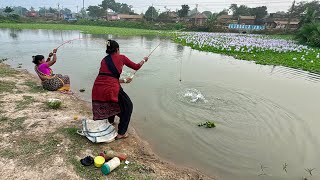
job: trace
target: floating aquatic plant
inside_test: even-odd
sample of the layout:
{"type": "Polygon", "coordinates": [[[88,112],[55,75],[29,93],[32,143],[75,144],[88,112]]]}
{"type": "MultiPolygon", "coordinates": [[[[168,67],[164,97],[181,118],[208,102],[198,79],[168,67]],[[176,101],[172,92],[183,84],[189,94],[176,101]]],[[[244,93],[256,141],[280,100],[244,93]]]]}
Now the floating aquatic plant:
{"type": "Polygon", "coordinates": [[[200,123],[197,125],[200,127],[212,128],[216,127],[215,123],[211,121],[208,121],[200,123]]]}

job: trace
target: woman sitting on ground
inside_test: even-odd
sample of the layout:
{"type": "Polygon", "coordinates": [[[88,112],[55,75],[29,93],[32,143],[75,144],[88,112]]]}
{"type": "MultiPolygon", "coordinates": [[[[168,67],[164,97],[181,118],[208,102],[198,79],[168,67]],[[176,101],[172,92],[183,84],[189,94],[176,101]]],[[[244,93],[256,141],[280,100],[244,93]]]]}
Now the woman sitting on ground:
{"type": "Polygon", "coordinates": [[[52,53],[49,54],[49,56],[46,61],[43,55],[39,55],[33,56],[33,62],[36,66],[35,65],[35,70],[42,82],[43,88],[50,91],[59,91],[65,93],[70,93],[70,80],[68,76],[66,75],[64,76],[60,74],[53,74],[52,69],[49,67],[56,63],[57,58],[56,55],[57,49],[54,49],[52,53]],[[50,58],[53,57],[52,59],[50,58]]]}

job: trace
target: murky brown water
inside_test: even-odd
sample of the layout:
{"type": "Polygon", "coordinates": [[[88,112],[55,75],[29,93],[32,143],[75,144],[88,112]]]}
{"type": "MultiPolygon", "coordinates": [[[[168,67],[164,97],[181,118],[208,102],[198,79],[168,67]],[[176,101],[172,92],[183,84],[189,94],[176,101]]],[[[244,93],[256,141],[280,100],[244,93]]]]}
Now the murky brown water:
{"type": "MultiPolygon", "coordinates": [[[[254,180],[258,179],[269,180],[286,180],[299,179],[303,176],[307,176],[306,168],[316,168],[311,179],[320,179],[319,170],[320,128],[320,90],[319,75],[297,70],[281,67],[265,66],[257,65],[252,62],[234,60],[233,58],[216,54],[201,52],[178,45],[167,39],[161,39],[154,37],[129,37],[85,35],[75,31],[19,30],[0,29],[0,36],[0,58],[9,57],[8,63],[16,67],[21,62],[23,67],[33,72],[33,66],[31,62],[31,56],[37,54],[43,54],[47,55],[50,50],[67,40],[79,37],[87,37],[87,39],[75,41],[60,48],[58,54],[58,61],[54,66],[54,72],[58,73],[67,74],[71,77],[72,87],[75,92],[84,87],[87,91],[81,96],[90,102],[91,88],[98,71],[100,61],[104,56],[104,45],[103,38],[112,38],[117,40],[121,47],[121,52],[137,63],[162,41],[160,47],[155,51],[150,60],[137,74],[133,82],[123,87],[131,97],[134,103],[133,124],[141,136],[149,142],[155,151],[162,157],[177,163],[198,169],[209,175],[216,176],[228,180],[254,180]],[[206,129],[198,127],[197,123],[209,120],[215,121],[218,126],[214,129],[206,129]],[[261,176],[261,165],[268,167],[263,170],[267,175],[261,176]],[[284,163],[288,163],[287,174],[283,169],[284,163]]],[[[126,70],[125,74],[129,74],[130,70],[126,70]]]]}

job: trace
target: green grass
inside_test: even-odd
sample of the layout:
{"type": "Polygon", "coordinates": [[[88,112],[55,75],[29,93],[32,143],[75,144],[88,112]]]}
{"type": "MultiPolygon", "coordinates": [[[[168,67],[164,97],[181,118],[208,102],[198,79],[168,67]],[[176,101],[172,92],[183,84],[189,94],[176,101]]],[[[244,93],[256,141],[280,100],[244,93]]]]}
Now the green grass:
{"type": "Polygon", "coordinates": [[[5,150],[1,150],[0,153],[0,157],[12,159],[16,157],[18,154],[18,153],[13,151],[9,149],[3,149],[5,150]]]}
{"type": "Polygon", "coordinates": [[[67,159],[69,163],[73,165],[74,168],[78,175],[79,175],[83,178],[87,179],[94,180],[102,179],[103,177],[101,172],[100,169],[97,169],[92,166],[86,167],[81,164],[75,157],[75,155],[79,153],[81,151],[86,149],[87,148],[95,149],[94,153],[98,154],[99,150],[99,145],[96,144],[92,145],[86,138],[81,136],[76,133],[77,132],[77,128],[63,128],[57,131],[61,133],[65,136],[72,141],[71,147],[69,152],[67,152],[67,159]]]}
{"type": "Polygon", "coordinates": [[[14,91],[12,90],[16,88],[15,84],[17,83],[10,81],[4,81],[0,80],[0,93],[8,92],[10,93],[14,91]]]}
{"type": "Polygon", "coordinates": [[[62,102],[60,101],[56,101],[50,102],[48,101],[44,104],[46,104],[47,108],[52,109],[60,109],[62,105],[62,102]]]}
{"type": "Polygon", "coordinates": [[[10,119],[8,117],[4,116],[0,116],[0,123],[6,122],[10,119]]]}
{"type": "Polygon", "coordinates": [[[28,81],[25,82],[21,85],[25,85],[29,87],[31,89],[27,90],[32,93],[40,93],[47,92],[42,86],[37,84],[36,82],[28,80],[28,81]]]}
{"type": "Polygon", "coordinates": [[[6,129],[6,131],[11,132],[18,130],[22,130],[23,128],[23,126],[22,126],[24,122],[27,118],[28,117],[19,117],[15,119],[9,119],[9,128],[6,129]]]}
{"type": "Polygon", "coordinates": [[[78,30],[84,33],[91,34],[107,34],[122,35],[127,36],[148,35],[160,35],[165,36],[169,35],[171,31],[162,31],[154,30],[139,29],[127,28],[107,27],[97,26],[77,25],[59,24],[27,24],[21,23],[23,24],[17,23],[0,23],[0,28],[22,29],[40,29],[61,30],[78,30]]]}
{"type": "Polygon", "coordinates": [[[34,99],[32,96],[23,96],[23,100],[19,101],[16,102],[16,110],[22,110],[26,108],[26,107],[36,101],[34,99]]]}
{"type": "Polygon", "coordinates": [[[16,75],[17,73],[17,71],[5,65],[0,62],[0,77],[11,76],[11,77],[16,75]]]}

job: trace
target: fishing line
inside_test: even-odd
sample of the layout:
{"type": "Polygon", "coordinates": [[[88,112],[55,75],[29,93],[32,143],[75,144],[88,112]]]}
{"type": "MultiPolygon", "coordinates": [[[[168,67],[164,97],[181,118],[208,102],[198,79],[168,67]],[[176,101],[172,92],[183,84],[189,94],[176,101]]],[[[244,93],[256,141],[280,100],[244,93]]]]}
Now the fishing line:
{"type": "MultiPolygon", "coordinates": [[[[147,57],[149,58],[158,47],[159,47],[162,42],[162,40],[151,52],[147,57]]],[[[134,71],[132,75],[130,76],[131,80],[135,75],[137,71],[134,71]]]]}
{"type": "Polygon", "coordinates": [[[78,38],[77,38],[66,41],[59,45],[56,49],[58,49],[64,45],[68,43],[71,43],[72,41],[86,39],[92,39],[90,40],[95,39],[102,40],[99,38],[84,38],[86,37],[82,38],[80,37],[78,38]]]}
{"type": "Polygon", "coordinates": [[[183,58],[181,58],[180,63],[180,76],[179,81],[182,82],[182,70],[183,58]]]}

